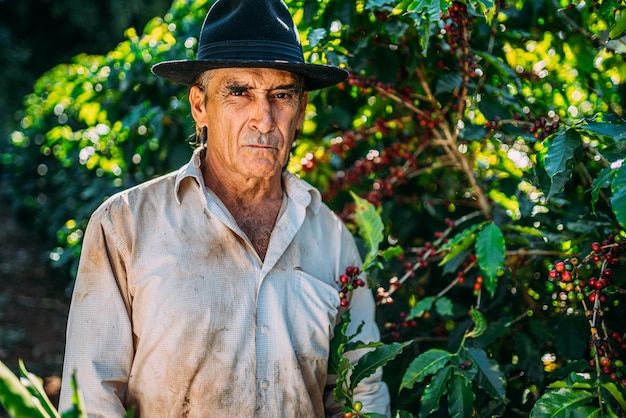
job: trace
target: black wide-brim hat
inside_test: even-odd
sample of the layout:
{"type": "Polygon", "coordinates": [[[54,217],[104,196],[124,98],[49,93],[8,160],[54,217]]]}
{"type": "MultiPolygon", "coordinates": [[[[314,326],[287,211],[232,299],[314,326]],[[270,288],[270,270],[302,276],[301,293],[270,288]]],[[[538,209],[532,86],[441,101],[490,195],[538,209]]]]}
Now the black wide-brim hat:
{"type": "Polygon", "coordinates": [[[286,4],[280,0],[217,0],[209,10],[202,25],[196,59],[166,61],[155,64],[152,68],[153,73],[168,80],[190,86],[195,83],[199,75],[208,70],[222,68],[267,68],[290,71],[304,76],[305,90],[314,90],[334,85],[344,80],[349,75],[346,70],[334,66],[305,63],[299,34],[286,4]]]}

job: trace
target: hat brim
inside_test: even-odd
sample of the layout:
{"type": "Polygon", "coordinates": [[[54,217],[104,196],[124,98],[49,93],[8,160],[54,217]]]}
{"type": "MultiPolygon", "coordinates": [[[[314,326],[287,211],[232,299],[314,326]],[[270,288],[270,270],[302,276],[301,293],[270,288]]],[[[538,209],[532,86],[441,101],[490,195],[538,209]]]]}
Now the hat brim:
{"type": "Polygon", "coordinates": [[[305,84],[305,90],[311,91],[331,86],[336,84],[346,79],[349,74],[345,69],[327,65],[291,63],[285,62],[266,61],[260,60],[256,61],[228,60],[173,60],[171,61],[166,61],[155,64],[151,69],[154,74],[170,81],[190,86],[195,82],[198,76],[207,70],[225,68],[268,68],[288,71],[303,75],[305,84]]]}

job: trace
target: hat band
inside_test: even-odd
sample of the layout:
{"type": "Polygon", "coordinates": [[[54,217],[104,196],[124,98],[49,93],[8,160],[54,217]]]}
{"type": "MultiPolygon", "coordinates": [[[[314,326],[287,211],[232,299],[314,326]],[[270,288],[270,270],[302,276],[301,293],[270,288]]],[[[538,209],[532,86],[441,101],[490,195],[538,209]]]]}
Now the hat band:
{"type": "Polygon", "coordinates": [[[198,60],[229,60],[278,62],[299,63],[305,63],[301,49],[292,45],[280,42],[265,40],[237,40],[235,41],[224,41],[201,45],[196,56],[198,60]]]}

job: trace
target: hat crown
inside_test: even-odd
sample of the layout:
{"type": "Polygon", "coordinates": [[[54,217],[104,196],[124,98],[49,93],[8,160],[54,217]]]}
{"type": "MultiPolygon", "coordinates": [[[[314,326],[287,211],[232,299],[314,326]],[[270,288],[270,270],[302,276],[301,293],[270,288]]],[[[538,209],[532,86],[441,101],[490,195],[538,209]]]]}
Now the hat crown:
{"type": "Polygon", "coordinates": [[[230,59],[247,60],[279,61],[303,63],[304,61],[299,35],[290,13],[285,3],[280,0],[217,0],[206,15],[201,31],[197,54],[197,59],[203,60],[218,59],[226,60],[230,59]]]}
{"type": "Polygon", "coordinates": [[[196,60],[173,60],[157,63],[152,68],[153,73],[171,81],[191,86],[203,72],[214,69],[225,68],[267,68],[293,72],[303,76],[305,90],[313,90],[330,86],[342,81],[348,76],[348,72],[341,68],[329,65],[305,63],[299,34],[287,5],[281,0],[217,0],[210,9],[201,28],[196,60]]]}
{"type": "Polygon", "coordinates": [[[235,40],[269,40],[300,45],[300,39],[291,15],[285,3],[280,0],[217,0],[206,15],[201,31],[201,42],[215,42],[235,40]]]}

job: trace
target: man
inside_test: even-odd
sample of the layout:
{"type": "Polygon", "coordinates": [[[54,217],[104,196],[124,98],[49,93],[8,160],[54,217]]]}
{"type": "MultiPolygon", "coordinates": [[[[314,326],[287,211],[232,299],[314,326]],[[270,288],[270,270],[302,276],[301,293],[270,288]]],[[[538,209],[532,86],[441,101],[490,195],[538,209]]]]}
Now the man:
{"type": "MultiPolygon", "coordinates": [[[[331,394],[335,377],[327,375],[330,338],[341,313],[339,276],[349,267],[361,263],[354,240],[339,219],[321,202],[320,193],[285,169],[293,142],[304,119],[308,91],[336,84],[346,78],[346,72],[338,67],[304,64],[298,33],[282,0],[256,1],[218,0],[208,13],[201,31],[197,60],[169,61],[153,66],[154,73],[169,80],[190,85],[189,98],[201,145],[194,153],[190,162],[179,170],[113,196],[94,213],[87,228],[69,317],[60,410],[71,407],[70,376],[74,371],[90,417],[120,417],[133,406],[140,417],[318,417],[342,415],[331,394]]],[[[352,333],[363,322],[358,339],[369,342],[380,337],[374,318],[374,301],[369,289],[359,288],[351,293],[352,333]]],[[[355,399],[363,403],[363,411],[389,414],[389,394],[379,371],[359,384],[355,399]]],[[[357,362],[360,351],[350,359],[357,362]]]]}

